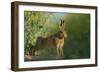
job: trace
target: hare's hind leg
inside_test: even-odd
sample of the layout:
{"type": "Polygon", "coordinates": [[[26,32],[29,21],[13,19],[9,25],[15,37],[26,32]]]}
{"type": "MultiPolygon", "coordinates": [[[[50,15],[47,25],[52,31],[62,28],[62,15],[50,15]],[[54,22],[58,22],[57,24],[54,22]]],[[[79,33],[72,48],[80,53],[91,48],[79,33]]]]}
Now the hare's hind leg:
{"type": "Polygon", "coordinates": [[[55,47],[58,58],[60,55],[59,48],[59,44],[55,44],[55,47]]]}
{"type": "Polygon", "coordinates": [[[32,49],[32,56],[35,56],[35,51],[36,50],[32,49]]]}

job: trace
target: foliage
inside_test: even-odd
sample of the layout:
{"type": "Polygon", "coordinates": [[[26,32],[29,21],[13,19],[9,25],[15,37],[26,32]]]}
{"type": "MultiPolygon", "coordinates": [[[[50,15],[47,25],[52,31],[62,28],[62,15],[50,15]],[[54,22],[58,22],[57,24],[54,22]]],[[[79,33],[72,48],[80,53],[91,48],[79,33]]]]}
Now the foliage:
{"type": "Polygon", "coordinates": [[[64,43],[66,44],[65,47],[66,48],[65,51],[66,54],[65,54],[67,58],[89,58],[90,56],[90,15],[88,14],[67,14],[69,15],[65,16],[66,22],[66,30],[68,34],[68,39],[65,40],[68,40],[64,43]]]}

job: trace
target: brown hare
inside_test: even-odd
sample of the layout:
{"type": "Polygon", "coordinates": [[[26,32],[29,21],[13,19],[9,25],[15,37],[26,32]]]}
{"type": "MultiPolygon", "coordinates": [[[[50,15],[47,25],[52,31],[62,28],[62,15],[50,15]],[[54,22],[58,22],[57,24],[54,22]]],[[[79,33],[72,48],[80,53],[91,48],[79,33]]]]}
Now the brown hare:
{"type": "Polygon", "coordinates": [[[41,37],[38,37],[36,43],[36,44],[33,48],[32,46],[33,50],[32,54],[35,55],[35,52],[39,50],[40,49],[48,47],[47,48],[49,47],[50,48],[55,48],[57,51],[57,56],[60,56],[58,57],[62,56],[63,58],[64,52],[63,54],[64,50],[63,52],[64,42],[65,38],[67,38],[67,33],[65,32],[64,25],[64,20],[61,19],[59,26],[59,31],[56,33],[50,36],[45,38],[41,37]]]}

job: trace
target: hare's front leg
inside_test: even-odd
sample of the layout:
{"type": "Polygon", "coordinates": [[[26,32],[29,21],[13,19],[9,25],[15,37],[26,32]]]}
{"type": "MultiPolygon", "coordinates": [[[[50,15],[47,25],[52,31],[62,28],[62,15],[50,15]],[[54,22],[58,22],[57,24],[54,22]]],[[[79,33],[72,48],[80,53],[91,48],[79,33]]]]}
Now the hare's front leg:
{"type": "Polygon", "coordinates": [[[63,38],[60,42],[60,47],[59,45],[60,51],[60,56],[62,56],[63,58],[64,54],[64,40],[63,38]]]}
{"type": "Polygon", "coordinates": [[[59,44],[56,45],[57,54],[58,58],[60,55],[59,44]]]}
{"type": "Polygon", "coordinates": [[[59,58],[60,55],[59,48],[57,48],[57,55],[59,58]]]}
{"type": "Polygon", "coordinates": [[[64,54],[63,48],[60,48],[60,54],[63,58],[64,54]]]}

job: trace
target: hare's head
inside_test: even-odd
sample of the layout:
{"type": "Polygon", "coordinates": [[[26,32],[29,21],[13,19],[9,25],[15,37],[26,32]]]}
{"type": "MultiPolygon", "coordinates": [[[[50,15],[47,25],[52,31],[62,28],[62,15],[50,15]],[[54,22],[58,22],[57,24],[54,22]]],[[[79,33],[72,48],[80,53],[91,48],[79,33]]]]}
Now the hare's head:
{"type": "Polygon", "coordinates": [[[62,37],[67,38],[67,34],[65,30],[65,25],[64,20],[61,19],[59,26],[59,34],[60,32],[59,36],[62,37]]]}

